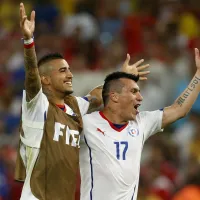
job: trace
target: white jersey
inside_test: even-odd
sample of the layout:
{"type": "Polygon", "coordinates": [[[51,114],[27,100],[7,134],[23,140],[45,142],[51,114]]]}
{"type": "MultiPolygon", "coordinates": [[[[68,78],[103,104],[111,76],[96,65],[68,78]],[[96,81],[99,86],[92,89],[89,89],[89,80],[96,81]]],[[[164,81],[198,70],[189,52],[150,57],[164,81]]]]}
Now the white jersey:
{"type": "MultiPolygon", "coordinates": [[[[30,180],[33,169],[38,156],[40,150],[40,146],[42,139],[45,120],[45,114],[47,117],[48,112],[49,102],[46,96],[42,93],[42,88],[38,93],[30,102],[26,102],[26,93],[27,92],[23,91],[22,110],[22,125],[24,132],[24,137],[20,135],[23,145],[20,149],[20,153],[22,157],[24,164],[26,167],[26,178],[24,183],[20,200],[37,200],[37,199],[32,193],[30,185],[30,180]]],[[[80,111],[82,115],[86,114],[87,111],[89,106],[89,102],[84,99],[80,97],[76,97],[80,111]]],[[[73,110],[67,105],[65,104],[67,114],[72,115],[74,114],[73,110]]]]}
{"type": "Polygon", "coordinates": [[[84,128],[81,140],[80,157],[81,187],[81,200],[136,200],[139,180],[140,164],[141,154],[144,143],[148,137],[157,132],[162,131],[161,127],[163,111],[158,110],[151,112],[140,112],[137,116],[135,121],[131,121],[126,125],[118,129],[110,122],[105,117],[102,112],[94,112],[83,117],[84,128]]]}

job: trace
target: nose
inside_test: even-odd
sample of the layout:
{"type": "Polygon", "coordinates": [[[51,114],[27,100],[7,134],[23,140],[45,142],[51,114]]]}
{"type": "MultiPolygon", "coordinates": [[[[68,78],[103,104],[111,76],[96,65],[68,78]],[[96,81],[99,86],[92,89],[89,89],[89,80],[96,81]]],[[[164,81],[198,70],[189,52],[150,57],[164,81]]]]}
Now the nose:
{"type": "Polygon", "coordinates": [[[137,99],[138,101],[142,101],[143,99],[143,98],[140,92],[138,92],[137,95],[137,99]]]}
{"type": "Polygon", "coordinates": [[[73,78],[73,75],[71,71],[69,70],[67,70],[66,76],[69,78],[73,78]]]}

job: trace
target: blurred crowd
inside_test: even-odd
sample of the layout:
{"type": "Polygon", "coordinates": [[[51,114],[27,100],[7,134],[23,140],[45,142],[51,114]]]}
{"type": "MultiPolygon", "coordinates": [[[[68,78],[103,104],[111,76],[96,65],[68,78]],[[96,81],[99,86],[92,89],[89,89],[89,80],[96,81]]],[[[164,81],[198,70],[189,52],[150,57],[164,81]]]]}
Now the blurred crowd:
{"type": "MultiPolygon", "coordinates": [[[[74,75],[73,84],[75,95],[82,96],[86,94],[95,86],[103,83],[106,74],[112,71],[119,70],[126,57],[127,52],[131,55],[131,63],[143,58],[146,64],[150,63],[150,73],[148,81],[140,83],[141,92],[144,98],[143,104],[139,110],[153,110],[162,108],[171,104],[186,87],[195,71],[194,52],[194,47],[200,48],[200,1],[194,0],[31,0],[23,0],[28,16],[33,8],[36,12],[36,28],[34,36],[38,58],[49,52],[61,52],[68,62],[74,75]]],[[[138,200],[200,200],[200,96],[188,116],[167,128],[164,132],[151,137],[147,142],[143,150],[138,200]]],[[[0,100],[0,200],[18,200],[22,184],[13,181],[17,146],[19,137],[18,130],[20,119],[22,91],[24,87],[24,75],[23,46],[19,24],[19,0],[0,0],[0,89],[1,93],[0,100]]]]}

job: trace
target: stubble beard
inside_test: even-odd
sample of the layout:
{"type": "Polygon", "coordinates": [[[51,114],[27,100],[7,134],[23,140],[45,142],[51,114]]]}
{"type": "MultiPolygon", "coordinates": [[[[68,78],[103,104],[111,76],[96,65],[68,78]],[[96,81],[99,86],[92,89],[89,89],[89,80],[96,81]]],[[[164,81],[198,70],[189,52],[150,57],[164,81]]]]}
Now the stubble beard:
{"type": "Polygon", "coordinates": [[[71,94],[75,91],[72,90],[70,91],[66,91],[64,92],[64,96],[66,96],[71,94]]]}

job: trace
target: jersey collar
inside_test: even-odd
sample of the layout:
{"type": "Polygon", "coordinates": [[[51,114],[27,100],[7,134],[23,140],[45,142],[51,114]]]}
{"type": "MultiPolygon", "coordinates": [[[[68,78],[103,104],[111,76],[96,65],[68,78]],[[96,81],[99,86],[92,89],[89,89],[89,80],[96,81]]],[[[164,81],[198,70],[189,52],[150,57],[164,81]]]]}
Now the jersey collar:
{"type": "Polygon", "coordinates": [[[125,128],[127,127],[128,123],[124,124],[122,127],[118,128],[108,119],[106,118],[102,111],[99,111],[100,116],[107,121],[108,121],[108,122],[111,127],[112,128],[117,131],[120,132],[125,128]]]}

